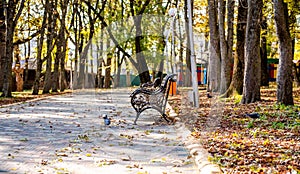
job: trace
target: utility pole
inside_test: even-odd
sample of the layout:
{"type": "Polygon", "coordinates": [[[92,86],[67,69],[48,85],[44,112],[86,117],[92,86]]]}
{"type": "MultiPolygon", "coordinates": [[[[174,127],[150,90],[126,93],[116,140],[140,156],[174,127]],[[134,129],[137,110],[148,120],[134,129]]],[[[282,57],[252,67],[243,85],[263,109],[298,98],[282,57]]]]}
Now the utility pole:
{"type": "Polygon", "coordinates": [[[198,86],[198,82],[196,70],[196,63],[195,56],[194,45],[193,34],[192,17],[192,11],[191,0],[187,0],[188,10],[188,19],[189,33],[190,47],[191,55],[190,53],[191,65],[192,82],[193,92],[193,101],[194,107],[198,108],[199,106],[199,99],[198,86]]]}

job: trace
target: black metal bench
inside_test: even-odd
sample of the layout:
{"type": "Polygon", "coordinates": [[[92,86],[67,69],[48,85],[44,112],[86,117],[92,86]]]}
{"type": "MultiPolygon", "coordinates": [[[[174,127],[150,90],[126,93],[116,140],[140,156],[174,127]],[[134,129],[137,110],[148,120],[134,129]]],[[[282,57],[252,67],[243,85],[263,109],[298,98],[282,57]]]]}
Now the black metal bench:
{"type": "Polygon", "coordinates": [[[168,122],[170,122],[166,113],[165,114],[167,101],[168,99],[171,82],[175,82],[176,81],[175,76],[177,75],[173,74],[170,74],[165,77],[161,83],[161,79],[157,79],[152,83],[147,83],[143,84],[130,95],[131,99],[131,103],[132,107],[136,110],[137,114],[134,123],[135,125],[141,113],[147,109],[154,109],[158,111],[164,119],[168,122]]]}

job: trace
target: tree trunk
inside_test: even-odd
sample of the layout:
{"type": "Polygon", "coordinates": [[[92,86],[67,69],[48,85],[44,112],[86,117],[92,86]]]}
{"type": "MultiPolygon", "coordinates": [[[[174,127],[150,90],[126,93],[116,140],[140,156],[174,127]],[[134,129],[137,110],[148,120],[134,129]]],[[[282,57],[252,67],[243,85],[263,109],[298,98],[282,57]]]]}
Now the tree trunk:
{"type": "Polygon", "coordinates": [[[47,13],[49,6],[49,5],[47,2],[45,5],[45,9],[43,17],[42,25],[41,29],[40,38],[38,39],[37,46],[37,55],[36,62],[37,65],[35,78],[33,86],[33,90],[32,94],[34,95],[38,95],[39,91],[40,80],[42,68],[42,64],[43,62],[41,57],[42,55],[42,53],[45,30],[47,19],[48,13],[47,13]]]}
{"type": "Polygon", "coordinates": [[[231,83],[232,78],[233,64],[233,33],[234,27],[233,23],[234,19],[234,13],[235,1],[233,0],[229,0],[227,1],[228,5],[227,10],[228,11],[227,18],[227,29],[228,27],[227,36],[227,43],[228,55],[227,53],[228,59],[228,64],[226,67],[226,72],[228,73],[226,77],[228,78],[227,90],[229,87],[231,83]]]}
{"type": "MultiPolygon", "coordinates": [[[[85,76],[84,71],[85,73],[85,65],[87,53],[86,55],[82,55],[84,54],[83,51],[84,35],[80,32],[79,33],[80,38],[79,41],[79,45],[78,49],[80,57],[79,55],[79,72],[77,81],[77,85],[76,88],[79,89],[80,89],[84,88],[85,76]]],[[[83,27],[82,24],[83,26],[81,19],[79,22],[80,27],[79,32],[80,30],[81,31],[83,27]]],[[[89,49],[86,47],[85,45],[85,49],[89,49]]]]}
{"type": "Polygon", "coordinates": [[[294,80],[296,84],[297,87],[300,87],[300,71],[298,70],[297,72],[297,67],[295,63],[293,65],[293,74],[294,80]]]}
{"type": "MultiPolygon", "coordinates": [[[[13,47],[13,43],[14,33],[16,25],[16,21],[17,21],[19,16],[17,16],[16,13],[16,8],[17,2],[13,1],[8,1],[8,6],[6,10],[6,22],[7,26],[6,31],[6,36],[5,59],[4,66],[3,87],[3,91],[2,96],[5,97],[12,97],[12,71],[13,47]],[[14,20],[15,14],[16,18],[14,20]]],[[[24,1],[22,1],[21,4],[20,8],[18,13],[22,13],[21,12],[24,7],[24,1]]]]}
{"type": "MultiPolygon", "coordinates": [[[[103,56],[103,40],[101,40],[100,43],[97,44],[97,87],[99,88],[103,88],[102,77],[102,70],[103,58],[102,54],[103,56]]],[[[103,35],[104,31],[103,33],[104,28],[102,24],[100,34],[100,38],[103,38],[103,35]]]]}
{"type": "Polygon", "coordinates": [[[209,12],[209,18],[210,38],[210,42],[209,53],[210,53],[209,57],[208,78],[208,91],[217,91],[219,90],[220,82],[221,76],[220,78],[221,72],[221,66],[220,43],[217,19],[217,0],[208,0],[209,12]]]}
{"type": "Polygon", "coordinates": [[[246,104],[255,102],[260,100],[260,88],[261,72],[261,68],[260,45],[260,23],[262,12],[263,0],[248,0],[248,12],[247,23],[246,34],[245,57],[245,64],[246,62],[245,68],[243,88],[243,95],[241,103],[246,104]]]}
{"type": "MultiPolygon", "coordinates": [[[[230,60],[228,56],[229,52],[231,55],[232,50],[228,50],[228,44],[225,37],[225,4],[224,0],[219,0],[219,19],[219,24],[220,42],[221,60],[221,73],[220,92],[221,94],[225,93],[228,88],[230,84],[230,75],[231,71],[230,60]]],[[[231,21],[233,19],[226,19],[231,21]]]]}
{"type": "Polygon", "coordinates": [[[139,76],[141,83],[145,83],[150,81],[150,74],[148,68],[143,51],[142,44],[143,35],[142,30],[142,20],[143,14],[147,6],[149,5],[150,1],[151,0],[147,0],[142,4],[141,2],[141,6],[139,11],[136,11],[134,7],[134,2],[132,1],[130,1],[130,9],[132,17],[134,17],[135,33],[135,51],[137,63],[137,68],[139,75],[139,76]]]}
{"type": "Polygon", "coordinates": [[[1,49],[0,56],[0,91],[2,91],[3,87],[4,70],[4,66],[6,58],[6,51],[5,53],[6,47],[6,27],[5,23],[4,8],[3,1],[0,1],[0,51],[1,49]]]}
{"type": "MultiPolygon", "coordinates": [[[[297,26],[297,16],[299,12],[298,11],[298,4],[296,3],[292,3],[293,6],[289,9],[291,9],[289,13],[289,20],[291,24],[290,26],[289,24],[290,30],[295,31],[297,26]]],[[[300,68],[297,72],[297,67],[295,63],[294,62],[292,71],[293,75],[293,80],[295,81],[295,85],[298,87],[300,87],[300,71],[299,73],[300,68]]],[[[295,50],[296,36],[294,33],[291,37],[292,41],[292,53],[294,59],[295,54],[295,50]]]]}
{"type": "Polygon", "coordinates": [[[274,5],[274,14],[277,34],[279,41],[280,56],[278,68],[277,81],[277,102],[287,105],[292,105],[294,104],[293,99],[293,90],[292,71],[293,63],[292,46],[292,42],[289,30],[288,10],[287,5],[283,0],[275,0],[273,1],[274,5]]]}
{"type": "Polygon", "coordinates": [[[269,77],[268,66],[267,49],[267,36],[267,21],[265,17],[263,15],[262,20],[261,27],[262,31],[261,42],[261,86],[269,86],[269,77]]]}
{"type": "Polygon", "coordinates": [[[184,76],[184,82],[185,86],[189,86],[188,87],[192,86],[192,82],[191,61],[191,49],[189,33],[188,12],[188,5],[187,0],[184,1],[185,3],[184,9],[185,13],[185,27],[187,39],[186,40],[186,52],[185,56],[186,64],[186,68],[184,76]]]}
{"type": "Polygon", "coordinates": [[[237,24],[236,31],[237,35],[236,48],[236,53],[234,57],[234,61],[233,72],[232,80],[229,88],[223,96],[228,97],[234,94],[236,94],[241,95],[243,91],[244,68],[244,62],[245,48],[244,50],[245,42],[246,29],[247,19],[247,0],[241,0],[239,1],[238,10],[237,24]]]}
{"type": "Polygon", "coordinates": [[[142,84],[150,81],[150,74],[148,68],[143,51],[142,46],[142,26],[141,28],[142,15],[140,15],[136,17],[135,21],[136,33],[135,42],[136,52],[135,50],[137,61],[138,61],[139,73],[140,80],[142,84]]]}
{"type": "Polygon", "coordinates": [[[62,50],[62,43],[60,38],[58,38],[57,50],[56,51],[55,57],[54,68],[52,82],[52,92],[58,92],[59,84],[59,69],[60,57],[62,50]]]}
{"type": "MultiPolygon", "coordinates": [[[[27,42],[29,43],[25,43],[24,44],[25,47],[26,45],[27,44],[27,54],[25,54],[25,71],[24,75],[25,73],[24,82],[26,84],[28,84],[29,70],[29,59],[31,55],[31,47],[30,43],[32,42],[27,42]]],[[[27,18],[29,19],[30,15],[30,1],[27,1],[27,18]]],[[[31,29],[31,24],[30,26],[29,22],[28,20],[28,37],[30,37],[31,29]]]]}
{"type": "MultiPolygon", "coordinates": [[[[65,25],[66,17],[68,6],[68,1],[62,0],[61,0],[62,8],[61,6],[62,10],[61,21],[61,25],[59,33],[59,38],[61,41],[62,51],[59,56],[60,62],[60,74],[59,72],[60,78],[60,92],[62,92],[66,89],[67,83],[65,75],[65,61],[67,49],[67,43],[65,31],[66,26],[65,25]]],[[[71,71],[70,73],[72,73],[71,71]]]]}
{"type": "MultiPolygon", "coordinates": [[[[112,53],[108,53],[110,54],[107,54],[107,58],[105,71],[104,88],[110,88],[111,80],[111,67],[112,55],[113,57],[112,53]]],[[[109,39],[108,42],[110,41],[109,39]]]]}
{"type": "Polygon", "coordinates": [[[48,13],[48,21],[47,19],[48,24],[47,28],[48,32],[47,37],[47,46],[46,65],[46,69],[44,83],[43,94],[51,93],[50,92],[50,90],[52,87],[53,80],[52,79],[53,76],[52,71],[52,57],[53,43],[55,31],[56,21],[56,15],[52,15],[53,11],[57,8],[54,7],[56,6],[53,0],[52,0],[48,2],[50,6],[48,13]]]}
{"type": "Polygon", "coordinates": [[[115,63],[116,64],[115,69],[116,71],[114,79],[114,86],[115,88],[120,86],[120,75],[121,71],[122,59],[124,58],[121,58],[120,49],[119,51],[118,49],[116,58],[115,63]]]}

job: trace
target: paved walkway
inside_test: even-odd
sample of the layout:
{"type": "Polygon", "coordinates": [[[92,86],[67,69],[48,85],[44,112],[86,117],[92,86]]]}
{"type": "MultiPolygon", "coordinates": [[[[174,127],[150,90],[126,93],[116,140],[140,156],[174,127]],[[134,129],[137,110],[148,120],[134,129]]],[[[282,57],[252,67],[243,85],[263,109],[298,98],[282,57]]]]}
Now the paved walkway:
{"type": "Polygon", "coordinates": [[[82,173],[108,173],[161,174],[178,173],[191,174],[200,173],[184,144],[190,132],[179,124],[175,125],[165,125],[153,124],[158,118],[158,112],[150,110],[142,114],[136,125],[132,125],[135,117],[135,113],[130,104],[130,90],[124,90],[88,91],[59,96],[54,96],[46,99],[0,108],[0,173],[82,173]],[[111,126],[105,126],[102,118],[102,114],[107,114],[112,120],[111,126]]]}

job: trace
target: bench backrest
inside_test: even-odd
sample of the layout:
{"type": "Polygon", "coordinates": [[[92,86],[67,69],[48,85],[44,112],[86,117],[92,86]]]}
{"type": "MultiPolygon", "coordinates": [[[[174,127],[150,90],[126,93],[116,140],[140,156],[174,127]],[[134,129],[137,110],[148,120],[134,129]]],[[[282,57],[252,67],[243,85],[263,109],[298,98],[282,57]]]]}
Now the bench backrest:
{"type": "Polygon", "coordinates": [[[166,76],[163,80],[161,84],[162,84],[162,88],[167,89],[168,86],[167,86],[169,82],[174,82],[177,80],[175,78],[176,74],[170,74],[166,76]]]}

